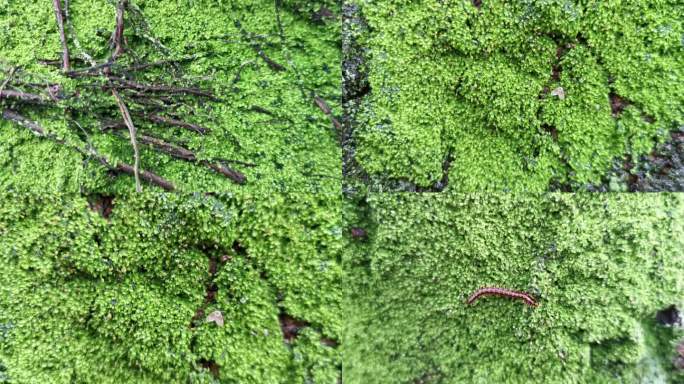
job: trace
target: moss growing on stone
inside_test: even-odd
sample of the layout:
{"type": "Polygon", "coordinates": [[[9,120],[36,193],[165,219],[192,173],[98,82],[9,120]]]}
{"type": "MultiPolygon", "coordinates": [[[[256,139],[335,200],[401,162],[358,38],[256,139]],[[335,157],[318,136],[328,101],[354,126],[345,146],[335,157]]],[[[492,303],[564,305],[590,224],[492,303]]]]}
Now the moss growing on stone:
{"type": "Polygon", "coordinates": [[[380,194],[369,197],[366,218],[353,217],[365,222],[370,238],[358,244],[347,260],[351,270],[346,322],[342,341],[345,383],[473,383],[585,382],[598,383],[641,382],[679,382],[683,376],[676,374],[672,364],[676,343],[684,337],[684,329],[657,324],[656,312],[672,305],[682,308],[684,255],[684,200],[678,195],[636,195],[620,194],[586,195],[554,194],[546,195],[468,194],[380,194]],[[527,292],[540,304],[535,308],[504,297],[485,297],[468,306],[465,302],[471,293],[483,286],[495,286],[527,292]]]}
{"type": "Polygon", "coordinates": [[[340,360],[336,347],[341,325],[340,315],[342,270],[338,260],[342,239],[340,200],[328,195],[273,195],[267,200],[247,194],[213,196],[144,194],[110,199],[101,197],[12,195],[0,200],[0,382],[15,383],[43,382],[56,383],[88,382],[109,383],[133,382],[148,383],[289,383],[294,382],[335,383],[340,375],[340,360]],[[287,314],[302,324],[286,341],[279,318],[287,314]],[[225,322],[221,325],[206,319],[218,310],[225,322]]]}
{"type": "Polygon", "coordinates": [[[354,1],[369,27],[357,31],[370,91],[350,112],[354,119],[355,159],[369,177],[374,190],[398,180],[426,188],[434,187],[443,177],[445,160],[452,158],[448,170],[449,190],[465,192],[486,190],[541,191],[558,188],[580,190],[602,181],[615,159],[640,158],[684,123],[684,96],[681,85],[684,68],[681,58],[684,53],[683,31],[676,1],[504,1],[436,0],[414,1],[394,0],[378,2],[354,1]]]}

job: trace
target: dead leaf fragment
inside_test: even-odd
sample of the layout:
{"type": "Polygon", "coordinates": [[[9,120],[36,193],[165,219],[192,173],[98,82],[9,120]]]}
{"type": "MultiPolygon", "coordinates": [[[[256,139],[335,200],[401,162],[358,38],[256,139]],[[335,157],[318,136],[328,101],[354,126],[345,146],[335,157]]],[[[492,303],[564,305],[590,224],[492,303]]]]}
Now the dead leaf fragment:
{"type": "Polygon", "coordinates": [[[560,100],[564,100],[565,98],[565,92],[563,87],[558,87],[553,90],[552,90],[550,94],[553,96],[557,96],[560,100]]]}
{"type": "Polygon", "coordinates": [[[223,316],[221,311],[215,311],[213,312],[207,316],[206,321],[207,322],[213,322],[218,326],[222,327],[224,325],[224,321],[223,316]]]}

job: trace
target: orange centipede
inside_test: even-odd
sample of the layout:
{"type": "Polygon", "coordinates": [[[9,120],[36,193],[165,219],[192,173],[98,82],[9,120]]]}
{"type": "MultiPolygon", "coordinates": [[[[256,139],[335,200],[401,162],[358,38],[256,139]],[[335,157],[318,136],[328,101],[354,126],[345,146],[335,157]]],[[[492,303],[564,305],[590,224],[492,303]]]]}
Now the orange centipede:
{"type": "Polygon", "coordinates": [[[474,292],[467,300],[467,304],[471,304],[479,298],[483,296],[499,296],[522,300],[526,304],[532,307],[536,307],[538,304],[533,297],[529,294],[524,292],[494,287],[483,287],[474,292]]]}

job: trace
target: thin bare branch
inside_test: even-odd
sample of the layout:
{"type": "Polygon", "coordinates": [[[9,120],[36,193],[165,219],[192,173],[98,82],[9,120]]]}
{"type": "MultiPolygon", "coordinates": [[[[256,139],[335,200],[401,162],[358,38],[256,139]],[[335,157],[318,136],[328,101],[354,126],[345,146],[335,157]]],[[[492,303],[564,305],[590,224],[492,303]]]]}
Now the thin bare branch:
{"type": "Polygon", "coordinates": [[[3,82],[0,86],[0,95],[7,85],[11,80],[15,73],[17,69],[17,67],[12,67],[9,72],[9,73],[3,82]]]}
{"type": "Polygon", "coordinates": [[[64,14],[65,20],[70,36],[71,40],[73,44],[79,52],[83,59],[88,62],[91,66],[95,66],[96,64],[95,60],[83,49],[81,45],[70,17],[69,8],[70,10],[69,0],[64,0],[64,14]]]}
{"type": "Polygon", "coordinates": [[[86,68],[80,68],[64,73],[69,77],[73,78],[91,76],[101,76],[101,70],[112,66],[114,61],[108,61],[100,64],[96,64],[90,67],[86,68]]]}
{"type": "Polygon", "coordinates": [[[257,55],[262,58],[271,69],[277,72],[284,71],[286,71],[286,68],[282,65],[278,63],[265,54],[265,53],[259,44],[252,44],[252,48],[256,51],[257,55]]]}
{"type": "Polygon", "coordinates": [[[165,92],[173,94],[188,94],[210,98],[214,98],[213,93],[197,88],[173,87],[174,86],[147,84],[143,84],[119,77],[110,76],[109,79],[117,84],[110,84],[109,87],[124,89],[131,89],[150,92],[165,92]]]}
{"type": "Polygon", "coordinates": [[[333,116],[331,108],[328,105],[323,99],[316,95],[314,95],[314,101],[317,107],[321,110],[327,115],[338,132],[341,132],[342,128],[342,124],[333,116]]]}
{"type": "Polygon", "coordinates": [[[39,136],[47,136],[45,130],[41,126],[34,122],[28,119],[14,111],[9,109],[4,109],[2,116],[5,120],[12,121],[31,130],[35,134],[39,136]]]}
{"type": "Polygon", "coordinates": [[[207,134],[211,131],[209,129],[198,125],[174,119],[167,117],[154,114],[140,114],[145,118],[153,122],[160,124],[165,124],[182,128],[202,134],[207,134]]]}
{"type": "Polygon", "coordinates": [[[70,67],[70,63],[68,47],[64,27],[64,15],[62,9],[61,0],[53,0],[54,12],[55,14],[61,42],[63,54],[62,55],[62,62],[63,72],[68,72],[70,67]]]}
{"type": "Polygon", "coordinates": [[[28,93],[19,91],[7,90],[2,90],[0,93],[0,100],[9,98],[16,99],[28,102],[39,103],[43,103],[47,101],[43,96],[36,94],[28,93]]]}
{"type": "Polygon", "coordinates": [[[211,163],[207,161],[202,161],[202,163],[208,166],[215,171],[220,173],[229,178],[238,184],[244,184],[246,181],[246,177],[241,173],[221,164],[211,163]]]}
{"type": "MultiPolygon", "coordinates": [[[[147,171],[143,170],[142,172],[139,172],[139,177],[144,180],[150,183],[158,186],[168,191],[175,191],[175,186],[169,181],[152,172],[147,171]]],[[[118,163],[112,170],[134,175],[138,172],[137,168],[125,163],[118,163]]]]}
{"type": "MultiPolygon", "coordinates": [[[[114,166],[111,161],[98,153],[92,147],[88,150],[66,143],[64,140],[46,132],[40,125],[9,109],[4,109],[1,117],[6,120],[14,122],[22,126],[27,128],[39,137],[45,138],[74,150],[88,157],[92,157],[104,166],[112,171],[135,175],[136,171],[135,167],[125,163],[118,163],[114,166]]],[[[158,186],[168,191],[175,191],[175,186],[169,181],[149,171],[141,171],[139,177],[150,183],[158,186]]]]}
{"type": "Polygon", "coordinates": [[[115,30],[112,37],[112,43],[114,47],[114,50],[112,54],[112,59],[114,60],[124,53],[124,44],[123,40],[124,26],[124,16],[125,10],[127,6],[128,0],[120,0],[117,5],[116,12],[116,25],[115,30]]]}
{"type": "Polygon", "coordinates": [[[141,143],[154,146],[163,152],[177,158],[189,161],[196,161],[196,157],[194,153],[187,149],[167,142],[158,138],[152,136],[146,135],[140,135],[139,140],[141,143]]]}
{"type": "Polygon", "coordinates": [[[116,100],[125,123],[128,128],[131,144],[133,148],[134,152],[134,173],[136,185],[136,192],[141,192],[142,190],[140,182],[140,176],[139,172],[140,158],[137,142],[136,136],[137,136],[135,127],[130,116],[128,109],[118,93],[119,92],[112,88],[112,93],[116,100]]]}
{"type": "Polygon", "coordinates": [[[167,142],[158,138],[146,135],[142,135],[138,138],[140,142],[145,144],[152,145],[160,151],[173,157],[192,162],[197,162],[204,165],[217,172],[229,178],[238,184],[243,184],[246,182],[246,178],[242,173],[222,164],[207,160],[198,160],[196,155],[191,151],[187,149],[167,142]]]}

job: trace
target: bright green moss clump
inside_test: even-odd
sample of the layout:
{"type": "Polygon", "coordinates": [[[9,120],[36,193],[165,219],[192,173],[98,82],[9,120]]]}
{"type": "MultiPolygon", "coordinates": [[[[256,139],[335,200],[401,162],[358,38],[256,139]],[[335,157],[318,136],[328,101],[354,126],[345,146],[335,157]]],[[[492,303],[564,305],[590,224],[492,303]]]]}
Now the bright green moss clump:
{"type": "Polygon", "coordinates": [[[262,200],[248,194],[207,197],[199,195],[146,195],[115,198],[111,215],[106,219],[88,207],[102,210],[100,201],[74,196],[49,197],[3,196],[0,203],[0,383],[173,383],[336,383],[340,374],[340,361],[336,346],[341,325],[339,313],[342,273],[338,260],[342,240],[340,201],[333,195],[274,195],[262,200]],[[290,342],[285,342],[278,318],[284,314],[307,323],[290,342]],[[221,327],[204,319],[213,311],[221,311],[225,324],[221,327]]]}
{"type": "MultiPolygon", "coordinates": [[[[120,60],[143,59],[150,62],[186,58],[173,70],[168,66],[147,69],[145,81],[180,85],[190,83],[212,91],[218,101],[197,100],[187,107],[175,108],[176,118],[209,128],[212,132],[207,135],[153,123],[134,115],[138,130],[184,146],[196,153],[199,159],[226,159],[247,178],[246,186],[237,186],[228,179],[206,168],[158,153],[148,145],[141,145],[141,168],[154,172],[174,183],[181,191],[250,189],[254,190],[339,192],[341,159],[335,131],[328,117],[314,103],[313,94],[325,100],[336,115],[340,114],[338,103],[340,93],[339,64],[339,5],[329,1],[305,2],[279,2],[277,8],[272,1],[221,1],[209,0],[156,1],[134,0],[130,4],[143,14],[127,13],[125,34],[130,50],[120,60]],[[275,71],[257,52],[257,43],[264,56],[283,68],[275,71]],[[143,19],[147,28],[132,27],[143,19]]],[[[36,138],[26,129],[6,121],[0,121],[0,187],[23,191],[80,192],[79,187],[117,193],[133,191],[133,178],[125,175],[113,179],[96,160],[84,161],[83,156],[58,145],[36,138]]],[[[51,3],[29,3],[17,0],[2,0],[0,4],[0,84],[5,80],[13,67],[18,67],[13,80],[29,77],[37,84],[60,83],[68,96],[79,89],[83,98],[84,83],[93,79],[68,79],[60,75],[58,67],[42,65],[39,60],[61,58],[61,46],[51,3]]],[[[68,39],[74,68],[88,67],[84,52],[101,64],[110,55],[110,39],[115,23],[115,1],[70,1],[68,39]]],[[[80,147],[92,143],[103,156],[133,164],[133,152],[127,140],[101,131],[102,120],[121,117],[104,115],[103,119],[46,112],[44,107],[24,108],[22,113],[42,124],[47,130],[80,147]]],[[[103,91],[97,98],[81,102],[77,97],[66,100],[77,108],[97,111],[105,105],[117,112],[115,98],[103,91]]],[[[36,93],[40,88],[23,88],[36,93]]]]}
{"type": "Polygon", "coordinates": [[[365,59],[370,90],[353,114],[355,122],[356,159],[376,185],[399,180],[429,188],[442,178],[444,160],[451,157],[448,189],[467,192],[484,190],[542,191],[559,188],[579,190],[602,182],[613,162],[647,153],[672,130],[684,124],[684,60],[684,34],[678,1],[592,1],[548,0],[511,1],[483,0],[478,9],[471,0],[371,1],[360,0],[356,2],[369,27],[355,29],[365,59]]]}
{"type": "Polygon", "coordinates": [[[350,253],[351,279],[347,319],[343,338],[345,383],[592,383],[681,382],[682,376],[675,376],[672,363],[676,342],[684,338],[684,330],[657,324],[656,312],[673,304],[681,308],[684,295],[684,198],[674,195],[522,195],[399,194],[369,197],[365,224],[370,236],[350,253]],[[540,303],[537,308],[526,307],[522,302],[496,297],[482,298],[470,307],[464,303],[470,294],[482,286],[495,286],[529,292],[540,303]]]}

